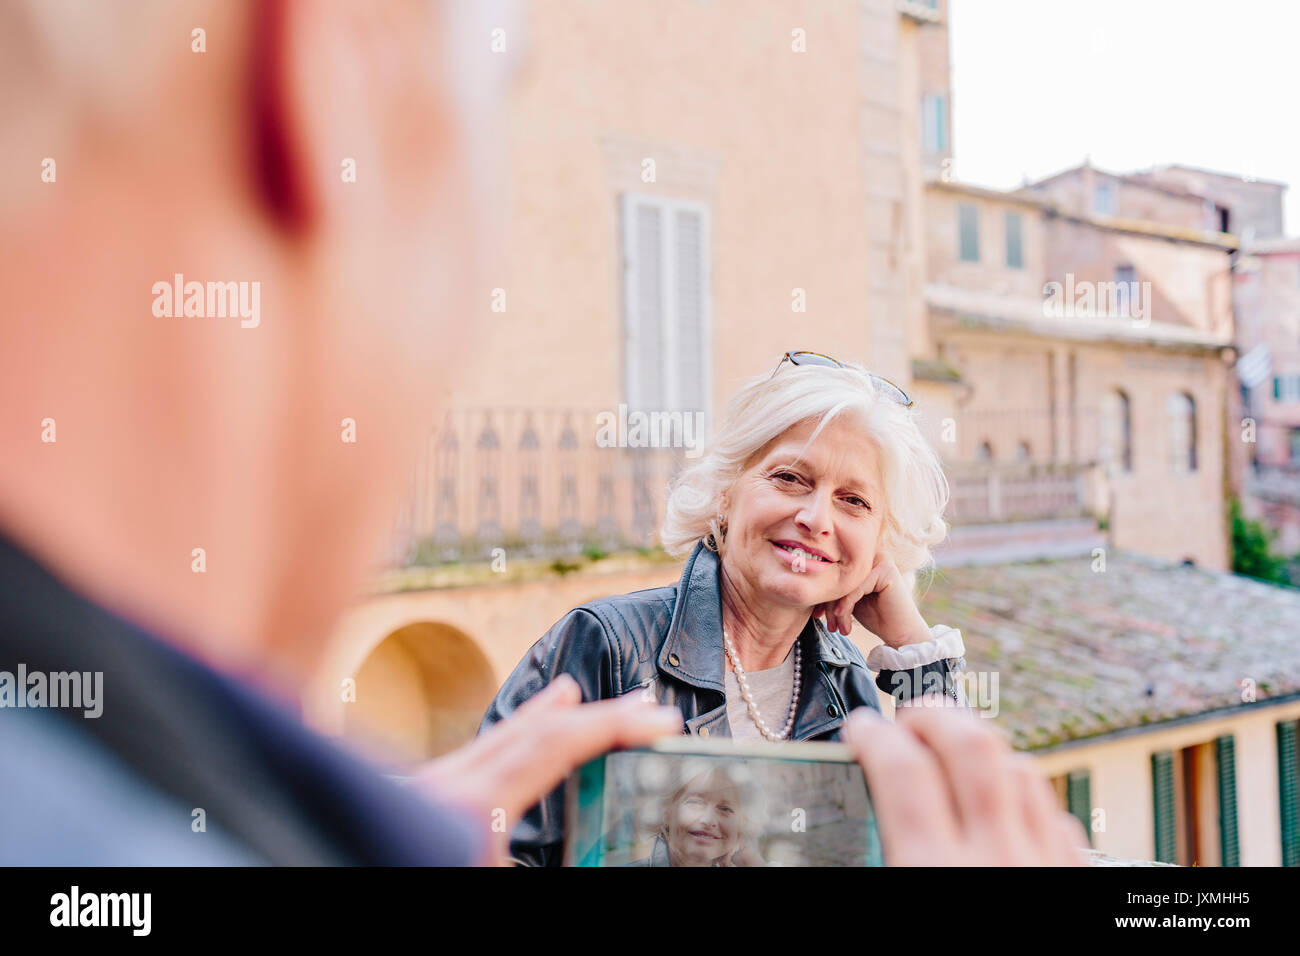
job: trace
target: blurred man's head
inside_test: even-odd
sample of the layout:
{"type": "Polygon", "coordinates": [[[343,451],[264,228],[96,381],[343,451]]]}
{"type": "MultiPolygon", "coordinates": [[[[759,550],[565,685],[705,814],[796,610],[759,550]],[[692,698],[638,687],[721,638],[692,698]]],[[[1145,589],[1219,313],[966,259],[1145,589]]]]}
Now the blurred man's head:
{"type": "Polygon", "coordinates": [[[498,211],[493,202],[505,87],[522,39],[497,4],[466,0],[372,3],[337,0],[134,0],[118,3],[11,0],[0,5],[0,70],[8,94],[0,119],[0,284],[5,296],[0,371],[0,528],[90,597],[229,666],[268,665],[267,679],[296,679],[338,611],[376,560],[417,443],[463,364],[479,302],[488,302],[483,254],[493,247],[498,211]],[[257,324],[241,318],[229,297],[257,292],[257,324]],[[496,26],[508,51],[491,51],[496,26]]]}

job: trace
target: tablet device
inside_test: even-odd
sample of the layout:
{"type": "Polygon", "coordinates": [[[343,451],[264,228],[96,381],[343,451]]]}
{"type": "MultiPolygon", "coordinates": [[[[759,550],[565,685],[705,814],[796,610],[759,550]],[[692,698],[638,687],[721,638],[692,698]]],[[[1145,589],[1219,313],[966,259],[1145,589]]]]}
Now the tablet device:
{"type": "Polygon", "coordinates": [[[567,780],[565,866],[884,866],[864,773],[845,744],[826,742],[795,742],[775,744],[759,741],[705,740],[683,737],[662,741],[652,747],[611,752],[582,766],[567,780]]]}

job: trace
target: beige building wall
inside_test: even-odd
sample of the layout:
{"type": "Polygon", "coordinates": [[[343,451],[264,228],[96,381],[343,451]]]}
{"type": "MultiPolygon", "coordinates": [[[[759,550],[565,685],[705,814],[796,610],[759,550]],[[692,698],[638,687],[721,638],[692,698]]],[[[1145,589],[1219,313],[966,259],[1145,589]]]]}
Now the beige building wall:
{"type": "Polygon", "coordinates": [[[1300,400],[1280,401],[1274,397],[1274,377],[1300,377],[1300,241],[1293,241],[1294,249],[1287,251],[1256,251],[1248,249],[1239,261],[1236,282],[1239,325],[1238,344],[1243,355],[1260,344],[1268,345],[1272,366],[1271,374],[1252,391],[1253,413],[1258,422],[1256,460],[1264,464],[1286,464],[1290,459],[1289,429],[1300,428],[1300,400]]]}
{"type": "Polygon", "coordinates": [[[1257,240],[1281,237],[1284,233],[1283,197],[1287,188],[1286,184],[1254,178],[1248,170],[1242,170],[1240,176],[1177,165],[1172,165],[1149,171],[1146,175],[1159,181],[1176,185],[1212,199],[1221,204],[1228,206],[1231,212],[1229,227],[1234,234],[1245,235],[1248,230],[1252,238],[1257,240]]]}
{"type": "Polygon", "coordinates": [[[1133,471],[1112,470],[1110,480],[1113,487],[1110,516],[1111,540],[1117,548],[1176,561],[1190,560],[1209,570],[1229,570],[1232,558],[1224,500],[1225,454],[1224,411],[1230,372],[1217,354],[1185,355],[1158,350],[1110,349],[1092,346],[1079,348],[1079,394],[1103,415],[1106,411],[1105,394],[1121,388],[1130,397],[1133,471]],[[1168,405],[1171,395],[1184,392],[1194,400],[1197,466],[1194,472],[1175,472],[1173,434],[1168,405]]]}
{"type": "Polygon", "coordinates": [[[925,193],[927,284],[985,294],[993,308],[1030,318],[1022,331],[966,327],[960,315],[932,314],[930,331],[938,358],[961,374],[960,386],[925,384],[917,393],[934,403],[925,416],[931,436],[938,435],[944,417],[954,419],[955,441],[935,445],[948,462],[976,461],[985,445],[995,463],[1027,461],[1107,465],[1117,454],[1120,429],[1113,407],[1121,391],[1130,401],[1132,472],[1113,467],[1093,510],[1108,517],[1112,544],[1119,548],[1219,570],[1230,566],[1230,545],[1223,502],[1225,438],[1238,438],[1237,429],[1225,432],[1225,408],[1233,382],[1227,360],[1211,347],[1156,347],[1143,343],[1136,323],[1131,340],[1063,339],[1047,328],[1035,335],[1032,319],[1041,313],[1045,283],[1114,283],[1117,265],[1131,264],[1149,296],[1150,322],[1194,329],[1207,341],[1229,341],[1233,327],[1231,280],[1227,251],[1218,244],[1174,241],[1139,231],[1103,228],[1088,222],[1047,215],[1035,204],[961,184],[936,182],[925,193]],[[1178,393],[1194,399],[1197,469],[1183,474],[1174,465],[1174,442],[1168,402],[1178,393]],[[962,203],[977,209],[980,234],[979,262],[960,260],[958,208],[962,203]],[[1004,225],[1007,211],[1021,213],[1023,270],[1007,267],[1004,225]]]}
{"type": "Polygon", "coordinates": [[[899,12],[888,0],[818,0],[754,5],[735,0],[669,0],[652,4],[594,4],[581,0],[554,0],[530,9],[531,68],[512,105],[508,247],[493,287],[505,290],[506,311],[492,312],[492,289],[483,289],[481,312],[464,317],[480,334],[478,349],[453,395],[456,405],[614,408],[624,397],[619,196],[630,191],[705,203],[710,216],[713,397],[715,411],[745,378],[771,368],[786,348],[808,348],[865,361],[892,380],[906,382],[908,367],[901,280],[897,276],[906,208],[900,157],[899,12]],[[806,294],[806,312],[792,311],[792,289],[806,294]],[[792,51],[798,29],[808,52],[792,51]]]}
{"type": "Polygon", "coordinates": [[[1154,858],[1154,817],[1150,754],[1211,742],[1220,735],[1233,734],[1235,743],[1240,863],[1244,866],[1280,866],[1281,848],[1276,731],[1277,722],[1300,718],[1300,701],[1273,706],[1244,708],[1241,713],[1164,729],[1154,728],[1144,733],[1035,755],[1040,769],[1049,777],[1078,770],[1089,770],[1092,806],[1105,813],[1105,829],[1093,832],[1094,847],[1108,854],[1133,859],[1154,858]]]}
{"type": "Polygon", "coordinates": [[[1045,225],[1045,281],[1065,282],[1068,273],[1076,282],[1116,282],[1116,268],[1125,264],[1134,266],[1138,283],[1150,283],[1150,321],[1189,327],[1230,339],[1232,332],[1232,283],[1228,250],[1218,245],[1168,240],[1137,231],[1113,230],[1066,218],[1053,218],[1045,225]]]}
{"type": "Polygon", "coordinates": [[[1108,480],[1111,492],[1103,510],[1108,513],[1110,539],[1114,547],[1179,562],[1188,559],[1210,570],[1227,570],[1230,565],[1230,544],[1223,501],[1225,392],[1231,385],[1230,371],[1216,353],[1180,353],[1146,347],[1072,342],[1014,334],[946,331],[940,340],[944,356],[961,372],[966,388],[961,400],[952,406],[957,428],[956,446],[938,446],[949,460],[973,461],[981,444],[988,441],[996,461],[1015,461],[1020,442],[1028,444],[1032,461],[1113,462],[1108,480]],[[1195,404],[1197,470],[1182,474],[1174,469],[1173,429],[1167,403],[1176,392],[1191,396],[1195,404]],[[1117,467],[1119,423],[1106,421],[1113,412],[1110,395],[1122,391],[1130,401],[1132,472],[1117,467]],[[1108,439],[1115,445],[1109,459],[1102,444],[1108,439]]]}
{"type": "Polygon", "coordinates": [[[990,196],[984,192],[933,181],[927,188],[925,198],[927,282],[996,293],[1041,303],[1045,271],[1044,227],[1040,208],[1034,204],[990,196]],[[976,263],[960,259],[958,207],[963,204],[973,206],[977,211],[980,260],[976,263]],[[1022,268],[1007,266],[1006,218],[1008,213],[1019,215],[1021,224],[1022,268]]]}
{"type": "Polygon", "coordinates": [[[1064,212],[1078,216],[1109,216],[1120,219],[1153,222],[1195,230],[1218,230],[1218,222],[1212,203],[1208,204],[1200,196],[1180,195],[1184,190],[1172,180],[1165,188],[1155,183],[1147,184],[1128,177],[1113,174],[1084,165],[1030,185],[1028,189],[1049,199],[1064,212]],[[1114,197],[1114,212],[1104,214],[1096,205],[1096,191],[1098,184],[1109,184],[1114,197]]]}

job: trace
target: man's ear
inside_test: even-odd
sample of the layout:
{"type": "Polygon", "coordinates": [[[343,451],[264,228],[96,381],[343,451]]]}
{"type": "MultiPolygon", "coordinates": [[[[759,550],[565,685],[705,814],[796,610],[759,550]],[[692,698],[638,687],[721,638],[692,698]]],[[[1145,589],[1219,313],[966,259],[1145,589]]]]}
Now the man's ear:
{"type": "Polygon", "coordinates": [[[306,229],[317,213],[320,200],[306,180],[307,157],[311,151],[308,131],[302,127],[299,102],[301,78],[295,76],[295,42],[289,36],[301,14],[290,0],[263,0],[251,3],[250,22],[251,96],[253,171],[260,198],[272,218],[291,231],[306,229]]]}
{"type": "Polygon", "coordinates": [[[250,14],[252,37],[251,92],[255,173],[266,210],[287,230],[307,230],[337,213],[362,214],[380,211],[402,190],[408,203],[415,182],[425,189],[448,126],[443,91],[437,87],[441,58],[435,45],[440,29],[434,4],[400,3],[370,5],[359,0],[252,0],[250,14]],[[358,193],[378,202],[357,203],[358,193]]]}

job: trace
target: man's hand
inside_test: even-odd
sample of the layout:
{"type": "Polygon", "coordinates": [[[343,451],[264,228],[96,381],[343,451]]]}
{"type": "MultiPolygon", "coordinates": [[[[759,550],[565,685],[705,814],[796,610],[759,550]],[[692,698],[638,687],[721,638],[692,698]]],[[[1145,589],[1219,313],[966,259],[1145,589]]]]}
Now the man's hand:
{"type": "Polygon", "coordinates": [[[896,723],[889,722],[863,707],[851,713],[844,734],[866,773],[870,796],[877,815],[885,863],[904,866],[1087,865],[1081,851],[1088,847],[1086,831],[1076,818],[1058,808],[1051,787],[1028,756],[1014,752],[996,730],[969,713],[935,708],[900,709],[896,723]]]}
{"type": "Polygon", "coordinates": [[[647,702],[638,694],[583,705],[578,683],[564,673],[519,707],[515,713],[462,747],[424,765],[411,779],[409,787],[436,799],[458,803],[489,821],[499,821],[504,813],[504,827],[490,828],[493,843],[491,859],[483,861],[499,865],[507,862],[509,832],[527,810],[558,785],[572,770],[589,760],[614,748],[643,746],[661,737],[682,733],[683,719],[679,709],[647,702]]]}

